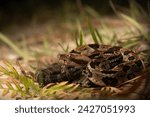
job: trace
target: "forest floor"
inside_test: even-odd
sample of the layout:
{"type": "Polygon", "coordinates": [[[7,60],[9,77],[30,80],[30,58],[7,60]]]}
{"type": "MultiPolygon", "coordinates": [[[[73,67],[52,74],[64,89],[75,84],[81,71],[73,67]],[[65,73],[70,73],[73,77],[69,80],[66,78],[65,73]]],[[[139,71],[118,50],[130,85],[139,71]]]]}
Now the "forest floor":
{"type": "MultiPolygon", "coordinates": [[[[4,36],[5,36],[12,42],[17,46],[22,53],[23,56],[19,55],[17,52],[13,47],[6,43],[1,41],[0,44],[0,65],[4,67],[6,67],[6,66],[3,61],[7,60],[8,61],[20,72],[20,68],[17,66],[16,61],[19,61],[21,65],[26,71],[30,71],[31,70],[34,74],[35,70],[31,69],[33,68],[37,68],[39,63],[37,62],[44,63],[49,62],[49,63],[53,62],[57,58],[57,54],[62,53],[64,53],[63,49],[61,48],[60,43],[65,49],[68,45],[70,50],[76,47],[75,40],[75,34],[81,26],[84,33],[84,38],[87,43],[93,43],[92,38],[89,32],[88,31],[88,22],[86,18],[82,18],[79,20],[74,20],[70,19],[64,20],[58,19],[52,18],[54,19],[50,19],[45,22],[37,22],[35,21],[20,25],[21,24],[14,24],[7,27],[8,28],[1,31],[4,36]],[[22,57],[24,56],[25,58],[22,57]]],[[[121,19],[115,16],[103,16],[99,19],[95,18],[94,17],[90,18],[92,25],[97,28],[100,32],[110,34],[108,35],[113,36],[113,33],[117,34],[117,38],[121,39],[128,38],[136,36],[138,36],[138,33],[134,25],[130,24],[131,23],[126,23],[121,19]],[[107,29],[102,28],[102,24],[101,22],[107,26],[107,29]],[[130,29],[129,33],[127,30],[130,29]]],[[[8,79],[9,81],[9,77],[8,77],[2,73],[0,73],[0,81],[2,81],[8,79]]],[[[4,96],[0,96],[0,99],[13,99],[9,94],[4,96]]],[[[143,22],[143,26],[147,26],[144,24],[143,22]]],[[[1,94],[4,93],[1,90],[1,94]]]]}

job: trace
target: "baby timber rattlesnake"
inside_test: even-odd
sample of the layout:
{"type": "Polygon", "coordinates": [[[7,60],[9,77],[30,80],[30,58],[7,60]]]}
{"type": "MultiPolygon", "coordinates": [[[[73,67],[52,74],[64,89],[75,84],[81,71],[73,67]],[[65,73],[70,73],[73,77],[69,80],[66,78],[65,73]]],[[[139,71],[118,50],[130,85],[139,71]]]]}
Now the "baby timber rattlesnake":
{"type": "Polygon", "coordinates": [[[143,62],[142,61],[138,55],[133,51],[132,50],[123,48],[119,46],[100,45],[98,44],[87,44],[89,45],[84,45],[76,48],[72,50],[68,53],[66,54],[62,54],[58,55],[59,59],[57,63],[52,63],[48,68],[37,70],[35,74],[36,81],[40,84],[44,86],[50,83],[60,82],[64,81],[68,81],[71,83],[73,82],[79,84],[83,87],[104,87],[108,86],[117,87],[141,74],[144,68],[143,62]]]}

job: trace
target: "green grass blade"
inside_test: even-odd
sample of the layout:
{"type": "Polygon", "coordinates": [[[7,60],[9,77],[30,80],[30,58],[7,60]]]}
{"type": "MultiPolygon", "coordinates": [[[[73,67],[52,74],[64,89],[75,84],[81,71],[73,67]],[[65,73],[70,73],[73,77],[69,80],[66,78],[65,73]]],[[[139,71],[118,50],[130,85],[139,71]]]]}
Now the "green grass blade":
{"type": "Polygon", "coordinates": [[[19,74],[15,68],[7,61],[4,61],[5,65],[9,68],[11,73],[15,75],[15,78],[18,78],[19,74]]]}
{"type": "Polygon", "coordinates": [[[89,27],[92,38],[95,44],[99,44],[98,39],[95,33],[95,30],[91,23],[89,21],[88,25],[89,23],[89,27]]]}
{"type": "Polygon", "coordinates": [[[11,83],[7,81],[6,83],[6,87],[7,86],[9,90],[14,90],[14,89],[11,83]]]}
{"type": "Polygon", "coordinates": [[[7,69],[2,66],[0,66],[0,71],[5,74],[9,76],[10,74],[10,73],[7,69]]]}
{"type": "Polygon", "coordinates": [[[104,43],[102,36],[97,29],[96,27],[95,31],[98,38],[101,44],[105,44],[104,43]]]}
{"type": "MultiPolygon", "coordinates": [[[[148,15],[148,14],[144,9],[144,7],[143,7],[134,0],[130,0],[129,2],[130,8],[130,12],[133,18],[135,18],[135,19],[139,17],[147,17],[148,15]],[[141,16],[141,14],[142,14],[142,15],[141,16]]],[[[148,18],[148,20],[149,20],[149,19],[148,18]]]]}
{"type": "Polygon", "coordinates": [[[84,41],[83,32],[84,31],[80,30],[80,39],[79,37],[80,46],[83,45],[84,41]]]}
{"type": "Polygon", "coordinates": [[[9,89],[4,89],[2,93],[3,96],[5,96],[9,93],[9,89]]]}
{"type": "Polygon", "coordinates": [[[66,82],[62,82],[58,84],[51,87],[50,86],[50,90],[60,90],[68,83],[66,82]]]}
{"type": "Polygon", "coordinates": [[[137,21],[130,17],[124,14],[120,13],[119,14],[121,17],[122,18],[126,21],[127,21],[133,25],[135,27],[136,27],[137,30],[142,34],[143,34],[144,30],[145,29],[141,26],[143,25],[140,25],[137,21]]]}
{"type": "Polygon", "coordinates": [[[7,44],[7,45],[13,49],[16,53],[22,57],[24,57],[26,59],[27,58],[25,54],[19,49],[21,48],[19,48],[7,37],[1,33],[0,34],[0,40],[7,44]]]}
{"type": "Polygon", "coordinates": [[[139,43],[139,41],[137,40],[128,40],[128,41],[122,44],[122,46],[126,48],[130,48],[133,47],[139,43]]]}
{"type": "Polygon", "coordinates": [[[12,81],[15,86],[19,92],[22,92],[22,88],[19,83],[12,79],[12,81]]]}
{"type": "Polygon", "coordinates": [[[92,7],[89,6],[86,6],[85,9],[86,12],[90,15],[97,18],[100,18],[100,15],[97,11],[96,13],[96,9],[95,11],[92,7]]]}
{"type": "Polygon", "coordinates": [[[66,48],[60,43],[57,44],[62,48],[62,50],[66,53],[70,52],[69,51],[69,46],[68,44],[66,48]]]}

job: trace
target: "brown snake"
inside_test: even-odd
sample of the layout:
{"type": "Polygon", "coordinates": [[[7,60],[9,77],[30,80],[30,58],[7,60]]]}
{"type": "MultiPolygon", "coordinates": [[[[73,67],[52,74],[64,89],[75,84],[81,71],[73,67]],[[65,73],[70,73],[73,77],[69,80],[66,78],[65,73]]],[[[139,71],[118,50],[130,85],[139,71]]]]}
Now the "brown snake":
{"type": "MultiPolygon", "coordinates": [[[[122,85],[127,86],[126,83],[133,80],[135,83],[134,79],[142,74],[144,67],[143,63],[139,56],[133,51],[132,50],[123,48],[119,46],[100,45],[98,44],[89,44],[87,45],[81,46],[72,50],[68,53],[66,54],[62,54],[58,55],[59,60],[58,63],[54,63],[49,66],[48,68],[39,70],[35,73],[36,81],[43,85],[44,86],[50,83],[66,81],[73,82],[79,84],[83,87],[114,87],[122,89],[122,85]]],[[[125,94],[121,93],[120,92],[120,96],[125,94]]],[[[144,78],[140,81],[144,82],[144,78]]],[[[129,89],[133,88],[131,85],[130,88],[126,88],[129,89]]],[[[137,84],[136,83],[134,84],[133,82],[133,86],[137,84]]],[[[128,92],[125,89],[124,92],[128,92]]]]}

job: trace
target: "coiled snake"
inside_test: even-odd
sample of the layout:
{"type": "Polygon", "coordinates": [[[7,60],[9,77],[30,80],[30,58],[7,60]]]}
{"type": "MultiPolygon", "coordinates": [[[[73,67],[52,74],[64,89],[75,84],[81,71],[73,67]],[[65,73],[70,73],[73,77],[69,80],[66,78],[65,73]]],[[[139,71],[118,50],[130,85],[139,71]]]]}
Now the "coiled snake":
{"type": "Polygon", "coordinates": [[[50,83],[60,82],[64,81],[68,81],[71,83],[75,83],[80,84],[81,87],[87,87],[91,88],[96,87],[102,87],[100,88],[107,87],[118,87],[124,89],[121,87],[126,87],[129,81],[132,81],[137,82],[136,78],[141,75],[141,74],[144,70],[144,66],[142,61],[138,55],[133,51],[132,50],[123,48],[119,46],[114,46],[95,44],[87,44],[89,45],[84,45],[76,48],[70,51],[69,53],[65,54],[59,54],[58,57],[59,59],[57,63],[52,63],[48,68],[44,69],[37,70],[35,74],[36,81],[43,85],[44,86],[50,83]]]}

